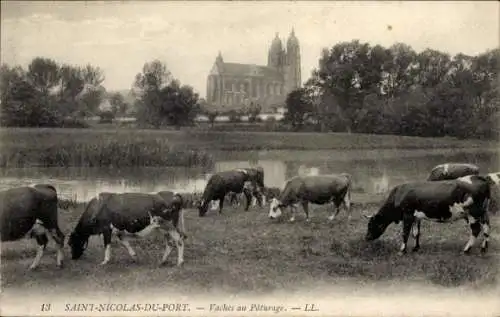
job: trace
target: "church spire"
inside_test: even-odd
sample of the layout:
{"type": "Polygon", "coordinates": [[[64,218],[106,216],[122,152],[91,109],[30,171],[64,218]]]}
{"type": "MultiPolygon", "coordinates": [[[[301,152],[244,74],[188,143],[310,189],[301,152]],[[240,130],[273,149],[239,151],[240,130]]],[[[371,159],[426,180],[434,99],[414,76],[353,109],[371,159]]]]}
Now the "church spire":
{"type": "Polygon", "coordinates": [[[223,58],[220,50],[218,53],[218,56],[216,58],[216,62],[217,64],[222,63],[223,63],[223,58]]]}
{"type": "Polygon", "coordinates": [[[268,66],[271,67],[279,68],[282,66],[283,62],[283,48],[281,39],[279,37],[279,32],[275,32],[275,37],[272,41],[271,46],[269,50],[268,57],[268,66]]]}
{"type": "Polygon", "coordinates": [[[291,49],[298,48],[299,44],[297,37],[295,35],[294,27],[292,27],[290,34],[287,41],[287,49],[291,49]]]}

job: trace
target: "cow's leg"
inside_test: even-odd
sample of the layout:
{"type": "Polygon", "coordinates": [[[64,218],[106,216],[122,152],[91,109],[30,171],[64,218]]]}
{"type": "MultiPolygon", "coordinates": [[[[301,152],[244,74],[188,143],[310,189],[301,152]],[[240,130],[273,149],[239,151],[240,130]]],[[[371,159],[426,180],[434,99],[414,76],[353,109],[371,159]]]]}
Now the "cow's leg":
{"type": "Polygon", "coordinates": [[[255,197],[255,201],[258,202],[259,207],[261,207],[261,208],[265,206],[265,197],[260,187],[256,185],[254,192],[253,190],[253,196],[255,197]]]}
{"type": "Polygon", "coordinates": [[[171,231],[170,234],[176,245],[177,251],[177,266],[181,266],[183,264],[184,260],[184,240],[181,236],[177,231],[171,231]]]}
{"type": "Polygon", "coordinates": [[[160,263],[160,265],[164,265],[166,262],[172,250],[172,245],[170,244],[175,243],[178,253],[177,266],[181,266],[184,261],[183,255],[184,253],[184,242],[180,234],[175,230],[170,230],[166,235],[166,241],[165,250],[164,254],[160,263]]]}
{"type": "Polygon", "coordinates": [[[302,206],[306,215],[306,222],[309,222],[310,221],[309,214],[309,208],[308,208],[309,206],[307,201],[303,201],[302,204],[302,206]]]}
{"type": "Polygon", "coordinates": [[[266,195],[263,192],[261,195],[261,207],[265,207],[267,204],[268,199],[266,195]]]}
{"type": "Polygon", "coordinates": [[[290,222],[294,222],[295,220],[295,215],[297,207],[295,204],[291,204],[290,207],[291,214],[291,218],[289,220],[290,222]]]}
{"type": "Polygon", "coordinates": [[[224,202],[224,197],[223,195],[220,199],[219,197],[219,214],[223,214],[222,213],[224,202]]]}
{"type": "Polygon", "coordinates": [[[471,249],[475,242],[478,236],[481,231],[481,225],[477,218],[471,217],[469,217],[470,228],[471,230],[471,234],[469,239],[463,250],[464,254],[469,254],[471,249]]]}
{"type": "Polygon", "coordinates": [[[229,196],[230,196],[230,204],[232,207],[237,206],[238,203],[237,198],[237,194],[232,192],[229,196]]]}
{"type": "Polygon", "coordinates": [[[420,242],[419,242],[421,226],[421,221],[417,219],[416,218],[412,228],[412,234],[415,240],[415,245],[412,251],[415,252],[417,252],[420,248],[420,242]]]}
{"type": "Polygon", "coordinates": [[[39,232],[35,233],[35,239],[38,245],[37,252],[35,257],[32,263],[29,268],[29,270],[33,270],[37,268],[43,256],[45,248],[46,248],[48,242],[48,238],[46,234],[43,230],[43,229],[39,232]]]}
{"type": "Polygon", "coordinates": [[[332,201],[332,209],[331,214],[328,218],[329,221],[333,221],[336,217],[340,211],[340,207],[338,203],[334,201],[332,201]]]}
{"type": "Polygon", "coordinates": [[[164,254],[160,263],[160,265],[164,265],[166,263],[167,259],[170,254],[172,250],[171,243],[172,243],[172,239],[170,233],[167,233],[165,236],[166,239],[165,244],[165,249],[164,254]]]}
{"type": "Polygon", "coordinates": [[[129,240],[122,234],[117,234],[118,241],[126,248],[129,254],[134,261],[137,260],[137,255],[135,251],[130,244],[129,240]]]}
{"type": "Polygon", "coordinates": [[[253,197],[250,190],[246,188],[243,189],[243,193],[245,196],[246,200],[245,211],[248,211],[251,203],[253,203],[253,200],[252,202],[253,197]]]}
{"type": "Polygon", "coordinates": [[[346,212],[348,216],[347,220],[350,221],[352,217],[352,213],[351,204],[350,193],[349,191],[344,195],[343,202],[344,206],[346,210],[346,212]]]}
{"type": "Polygon", "coordinates": [[[489,240],[490,225],[489,218],[489,217],[486,211],[485,214],[483,216],[482,223],[483,235],[484,239],[481,246],[481,253],[486,253],[488,248],[489,240]]]}
{"type": "Polygon", "coordinates": [[[400,255],[402,255],[406,253],[407,249],[407,244],[410,233],[411,230],[415,219],[413,215],[409,215],[405,213],[403,217],[403,221],[402,240],[402,244],[398,253],[400,255]]]}
{"type": "Polygon", "coordinates": [[[261,208],[265,206],[265,198],[264,193],[261,187],[257,185],[256,185],[255,189],[253,192],[253,194],[256,198],[256,200],[261,208]]]}
{"type": "Polygon", "coordinates": [[[105,249],[104,256],[104,260],[99,264],[103,265],[107,264],[110,260],[111,256],[111,244],[112,232],[111,228],[106,228],[108,229],[103,230],[102,235],[103,233],[103,240],[105,249]]]}
{"type": "Polygon", "coordinates": [[[57,249],[57,253],[56,258],[57,267],[61,268],[63,267],[64,255],[63,251],[64,247],[64,235],[61,230],[57,227],[48,231],[50,236],[54,241],[57,249]]]}
{"type": "Polygon", "coordinates": [[[251,200],[252,204],[251,202],[252,207],[255,207],[257,204],[257,198],[253,195],[251,196],[251,200]]]}

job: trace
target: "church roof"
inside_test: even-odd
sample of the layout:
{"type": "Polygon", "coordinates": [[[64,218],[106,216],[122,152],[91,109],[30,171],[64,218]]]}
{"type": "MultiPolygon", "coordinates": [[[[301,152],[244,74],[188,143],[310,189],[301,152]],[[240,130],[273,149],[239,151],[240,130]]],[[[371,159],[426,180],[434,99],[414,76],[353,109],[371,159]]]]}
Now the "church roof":
{"type": "Polygon", "coordinates": [[[224,75],[249,76],[263,77],[270,78],[277,80],[282,81],[284,80],[283,76],[279,71],[275,69],[270,67],[252,64],[228,63],[222,63],[220,73],[224,75]]]}

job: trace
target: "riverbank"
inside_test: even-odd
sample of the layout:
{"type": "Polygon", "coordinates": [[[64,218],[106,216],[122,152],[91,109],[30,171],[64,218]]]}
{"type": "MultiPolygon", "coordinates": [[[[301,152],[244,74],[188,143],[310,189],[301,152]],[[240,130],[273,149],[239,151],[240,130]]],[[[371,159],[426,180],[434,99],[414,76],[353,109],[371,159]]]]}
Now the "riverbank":
{"type": "Polygon", "coordinates": [[[338,156],[343,150],[359,151],[368,155],[377,155],[377,150],[391,150],[397,155],[403,150],[412,151],[416,150],[423,151],[452,151],[456,149],[477,150],[497,149],[499,145],[495,141],[461,140],[450,138],[427,138],[385,135],[331,133],[323,134],[317,133],[241,132],[175,131],[126,129],[40,129],[2,128],[0,132],[1,139],[0,156],[0,167],[59,166],[105,167],[152,166],[195,166],[210,167],[213,163],[213,153],[220,152],[257,151],[265,156],[266,151],[320,151],[330,156],[334,150],[338,156]]]}

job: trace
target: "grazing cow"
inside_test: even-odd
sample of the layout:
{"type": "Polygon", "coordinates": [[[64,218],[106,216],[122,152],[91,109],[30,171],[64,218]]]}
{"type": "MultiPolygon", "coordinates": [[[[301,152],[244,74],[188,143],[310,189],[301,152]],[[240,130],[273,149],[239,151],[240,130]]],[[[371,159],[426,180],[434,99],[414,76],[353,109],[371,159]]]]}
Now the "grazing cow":
{"type": "Polygon", "coordinates": [[[174,242],[178,252],[177,265],[179,266],[183,263],[184,241],[185,235],[182,209],[183,201],[181,195],[168,192],[161,192],[157,194],[133,193],[102,193],[90,201],[70,237],[68,244],[71,248],[73,260],[79,259],[85,250],[90,236],[102,234],[104,242],[105,252],[101,265],[107,264],[111,257],[111,241],[113,234],[117,237],[119,242],[126,248],[129,254],[134,260],[138,257],[129,242],[129,238],[144,238],[157,231],[164,233],[166,237],[166,248],[160,264],[164,264],[172,250],[171,243],[174,242]]]}
{"type": "Polygon", "coordinates": [[[434,167],[431,171],[428,177],[427,181],[431,181],[450,180],[457,179],[457,178],[469,175],[479,175],[479,167],[473,164],[465,163],[447,163],[445,164],[441,164],[434,167]]]}
{"type": "Polygon", "coordinates": [[[429,181],[406,183],[393,188],[385,202],[376,214],[368,217],[369,221],[365,240],[370,241],[379,238],[390,224],[402,222],[403,227],[402,242],[399,254],[405,254],[407,247],[407,243],[412,226],[415,243],[414,251],[419,250],[420,226],[421,219],[442,223],[450,223],[462,219],[470,224],[471,236],[464,249],[464,253],[468,253],[482,229],[485,238],[481,247],[481,252],[486,252],[488,246],[489,230],[489,220],[486,209],[490,196],[490,184],[487,178],[476,175],[470,175],[461,179],[441,181],[429,181]]]}
{"type": "Polygon", "coordinates": [[[219,214],[222,214],[225,196],[231,192],[238,194],[243,192],[247,202],[245,207],[245,211],[248,211],[252,197],[251,190],[244,184],[247,182],[251,182],[256,187],[260,186],[263,187],[263,170],[260,166],[256,168],[245,168],[219,172],[210,177],[203,193],[202,200],[198,203],[199,215],[201,218],[207,213],[209,204],[214,200],[219,200],[219,214]]]}
{"type": "Polygon", "coordinates": [[[273,220],[282,214],[281,209],[290,206],[292,210],[292,216],[290,221],[295,221],[295,214],[296,204],[301,203],[306,215],[306,221],[309,221],[308,202],[321,205],[332,202],[333,206],[332,213],[328,218],[331,222],[340,211],[340,205],[343,203],[347,211],[349,221],[351,217],[351,210],[350,191],[352,182],[350,174],[342,173],[344,174],[320,175],[296,176],[287,181],[283,190],[278,197],[273,199],[270,205],[269,217],[273,220]]]}
{"type": "Polygon", "coordinates": [[[36,239],[38,246],[37,254],[29,269],[32,270],[38,267],[38,266],[48,243],[48,235],[53,239],[57,247],[57,266],[62,269],[64,256],[63,254],[64,240],[65,236],[60,229],[58,223],[58,197],[56,189],[52,185],[40,184],[28,187],[19,187],[6,190],[0,192],[0,233],[2,242],[15,241],[27,236],[36,239]]]}

